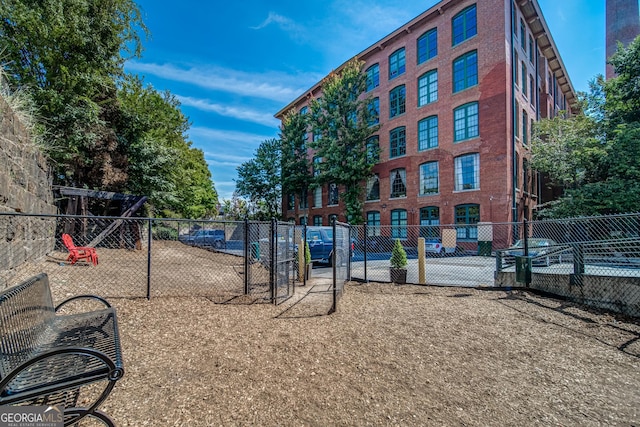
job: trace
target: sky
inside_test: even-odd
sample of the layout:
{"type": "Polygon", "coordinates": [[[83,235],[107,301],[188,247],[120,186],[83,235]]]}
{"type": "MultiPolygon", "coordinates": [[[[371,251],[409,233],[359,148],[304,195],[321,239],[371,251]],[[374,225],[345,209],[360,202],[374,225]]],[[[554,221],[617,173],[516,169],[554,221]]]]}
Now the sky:
{"type": "MultiPolygon", "coordinates": [[[[277,112],[337,67],[437,3],[437,0],[244,0],[228,1],[206,0],[137,0],[150,35],[143,43],[143,57],[126,62],[125,71],[142,76],[145,82],[159,91],[169,90],[181,103],[181,109],[191,122],[188,138],[196,148],[203,149],[219,199],[230,199],[234,191],[238,165],[251,159],[262,141],[278,137],[278,121],[273,117],[277,112]]],[[[605,72],[605,0],[537,0],[575,89],[587,92],[589,80],[605,72]]]]}

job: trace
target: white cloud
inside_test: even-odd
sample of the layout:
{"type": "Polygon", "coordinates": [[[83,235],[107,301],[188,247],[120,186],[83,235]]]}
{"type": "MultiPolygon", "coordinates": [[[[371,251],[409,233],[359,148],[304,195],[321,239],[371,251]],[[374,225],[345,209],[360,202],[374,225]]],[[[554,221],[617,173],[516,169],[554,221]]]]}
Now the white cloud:
{"type": "Polygon", "coordinates": [[[236,107],[212,102],[209,100],[177,95],[176,96],[182,105],[192,107],[204,111],[213,112],[226,117],[230,117],[271,127],[277,127],[280,122],[270,114],[243,107],[236,107]]]}
{"type": "Polygon", "coordinates": [[[165,64],[147,63],[135,61],[129,61],[126,66],[127,70],[141,74],[150,74],[164,79],[191,84],[205,89],[214,90],[245,96],[267,99],[279,102],[288,102],[292,100],[318,80],[318,76],[303,73],[294,75],[273,72],[269,73],[251,73],[214,66],[182,68],[172,64],[165,64]]]}

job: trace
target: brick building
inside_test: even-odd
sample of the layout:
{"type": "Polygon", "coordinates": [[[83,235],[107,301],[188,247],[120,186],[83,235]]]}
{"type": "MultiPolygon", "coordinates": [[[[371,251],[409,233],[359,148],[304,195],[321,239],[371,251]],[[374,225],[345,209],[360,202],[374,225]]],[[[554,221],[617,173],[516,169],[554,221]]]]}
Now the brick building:
{"type": "MultiPolygon", "coordinates": [[[[577,108],[575,92],[536,0],[444,0],[355,56],[364,61],[368,80],[367,95],[377,99],[381,126],[372,142],[378,141],[381,151],[379,163],[373,169],[374,177],[366,184],[366,201],[363,214],[369,225],[391,225],[401,232],[403,225],[470,224],[459,229],[458,239],[472,241],[476,238],[477,229],[472,224],[479,222],[508,222],[530,218],[535,207],[545,201],[539,176],[528,168],[531,128],[533,121],[577,108]]],[[[286,195],[282,204],[285,218],[312,225],[328,225],[333,214],[341,221],[346,221],[343,207],[336,198],[341,188],[325,187],[306,195],[286,195]]],[[[319,82],[276,114],[280,120],[289,109],[303,111],[311,98],[321,96],[322,86],[319,82]]]]}
{"type": "MultiPolygon", "coordinates": [[[[617,50],[617,45],[620,41],[625,47],[640,34],[640,16],[638,0],[606,0],[606,59],[610,58],[617,50]]],[[[606,66],[606,79],[616,76],[612,66],[608,64],[606,66]]]]}

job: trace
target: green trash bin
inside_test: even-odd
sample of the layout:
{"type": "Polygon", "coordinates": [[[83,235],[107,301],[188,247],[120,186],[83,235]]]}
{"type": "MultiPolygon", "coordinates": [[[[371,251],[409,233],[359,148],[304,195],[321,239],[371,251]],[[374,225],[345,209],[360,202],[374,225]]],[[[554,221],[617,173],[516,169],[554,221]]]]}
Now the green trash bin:
{"type": "Polygon", "coordinates": [[[516,282],[530,284],[531,282],[532,258],[529,256],[515,256],[516,278],[516,282]]]}
{"type": "Polygon", "coordinates": [[[252,242],[251,245],[251,258],[254,260],[260,260],[260,243],[258,242],[252,242]]]}
{"type": "Polygon", "coordinates": [[[492,254],[492,241],[479,241],[478,244],[478,255],[481,256],[491,256],[492,254]]]}

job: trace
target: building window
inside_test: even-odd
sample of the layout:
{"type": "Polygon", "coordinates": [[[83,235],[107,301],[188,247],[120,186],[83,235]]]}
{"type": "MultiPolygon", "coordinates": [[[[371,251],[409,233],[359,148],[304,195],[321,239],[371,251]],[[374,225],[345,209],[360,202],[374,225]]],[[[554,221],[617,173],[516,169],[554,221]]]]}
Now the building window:
{"type": "Polygon", "coordinates": [[[334,205],[338,205],[339,200],[339,196],[338,185],[334,183],[329,184],[328,200],[328,204],[329,206],[334,205]]]}
{"type": "Polygon", "coordinates": [[[287,195],[287,210],[294,210],[295,208],[295,194],[291,193],[287,195]]]}
{"type": "Polygon", "coordinates": [[[374,64],[366,70],[367,79],[366,82],[367,86],[366,87],[366,91],[370,91],[379,86],[379,64],[374,64]]]}
{"type": "Polygon", "coordinates": [[[519,171],[520,157],[518,153],[515,154],[514,175],[513,173],[515,183],[515,187],[518,192],[519,190],[519,180],[518,182],[519,176],[519,171]]]}
{"type": "Polygon", "coordinates": [[[308,195],[307,190],[302,190],[301,194],[300,195],[300,200],[299,205],[300,209],[307,209],[308,207],[308,195]]]}
{"type": "Polygon", "coordinates": [[[368,124],[371,126],[379,123],[379,99],[380,98],[376,97],[372,99],[368,105],[369,109],[369,114],[370,116],[368,124]]]}
{"type": "Polygon", "coordinates": [[[460,106],[454,110],[454,142],[461,141],[479,136],[479,129],[478,106],[477,101],[460,106]]]}
{"type": "Polygon", "coordinates": [[[437,29],[433,29],[428,31],[421,36],[417,39],[417,64],[420,64],[436,56],[437,56],[437,29]]]}
{"type": "Polygon", "coordinates": [[[419,77],[418,82],[418,107],[437,101],[438,97],[438,75],[437,70],[431,70],[419,77]]]}
{"type": "Polygon", "coordinates": [[[380,192],[379,175],[375,174],[368,178],[366,189],[366,200],[369,201],[376,200],[380,200],[380,192]]]}
{"type": "Polygon", "coordinates": [[[527,145],[528,143],[528,115],[527,113],[524,109],[522,112],[522,122],[523,130],[522,141],[523,145],[527,145]]]}
{"type": "Polygon", "coordinates": [[[390,172],[390,187],[391,189],[390,198],[395,198],[406,197],[406,171],[403,167],[399,169],[395,169],[390,172]]]}
{"type": "Polygon", "coordinates": [[[308,107],[306,106],[304,106],[300,109],[299,114],[304,115],[308,113],[308,107]]]}
{"type": "Polygon", "coordinates": [[[373,163],[378,163],[380,159],[379,138],[377,135],[375,135],[368,138],[366,143],[367,157],[368,162],[373,163]]]}
{"type": "Polygon", "coordinates": [[[312,172],[314,177],[316,177],[320,175],[320,165],[322,162],[322,158],[317,156],[314,156],[312,162],[312,172]]]}
{"type": "Polygon", "coordinates": [[[437,147],[438,145],[438,116],[430,116],[418,122],[418,150],[421,151],[437,147]]]}
{"type": "Polygon", "coordinates": [[[514,77],[513,75],[515,86],[519,86],[519,71],[518,73],[519,58],[518,54],[515,50],[515,47],[514,49],[513,68],[514,77]]]}
{"type": "Polygon", "coordinates": [[[525,97],[527,96],[527,81],[526,83],[527,75],[526,66],[524,61],[521,61],[521,86],[522,92],[525,97]]]}
{"type": "Polygon", "coordinates": [[[397,209],[391,211],[391,237],[394,239],[407,239],[407,211],[403,209],[397,209]]]}
{"type": "Polygon", "coordinates": [[[514,119],[514,129],[515,137],[519,139],[519,112],[520,110],[518,101],[515,101],[515,105],[514,110],[515,110],[514,119]]]}
{"type": "Polygon", "coordinates": [[[322,206],[322,187],[316,187],[314,190],[314,207],[317,208],[321,208],[322,206]]]}
{"type": "Polygon", "coordinates": [[[534,43],[533,39],[531,35],[529,35],[529,58],[531,63],[534,64],[534,53],[535,55],[534,47],[534,43]]]}
{"type": "Polygon", "coordinates": [[[480,218],[479,213],[479,205],[475,204],[468,204],[464,205],[459,205],[455,207],[455,217],[457,228],[457,240],[477,240],[477,228],[476,224],[478,223],[480,218]]]}
{"type": "Polygon", "coordinates": [[[439,166],[437,160],[432,162],[428,162],[420,165],[420,187],[419,191],[420,195],[428,195],[437,194],[439,191],[439,166]]]}
{"type": "Polygon", "coordinates": [[[476,5],[472,5],[454,16],[452,20],[452,45],[454,46],[476,35],[477,34],[476,11],[476,5]]]}
{"type": "Polygon", "coordinates": [[[389,157],[393,158],[406,155],[406,148],[405,127],[398,127],[390,131],[390,152],[389,157]]]}
{"type": "Polygon", "coordinates": [[[523,159],[523,164],[522,168],[523,176],[523,191],[528,193],[530,188],[529,185],[529,163],[527,159],[523,159]]]}
{"type": "Polygon", "coordinates": [[[380,212],[376,211],[367,212],[367,236],[371,237],[376,236],[381,236],[381,227],[380,212]]]}
{"type": "Polygon", "coordinates": [[[440,231],[439,226],[440,222],[439,217],[439,208],[435,206],[430,206],[428,207],[424,207],[420,209],[420,237],[427,239],[440,238],[440,231]]]}
{"type": "Polygon", "coordinates": [[[316,226],[322,226],[322,216],[320,215],[315,215],[313,218],[313,225],[316,226]]]}
{"type": "Polygon", "coordinates": [[[400,85],[390,91],[390,118],[400,115],[405,113],[406,93],[404,85],[400,85]]]}
{"type": "Polygon", "coordinates": [[[455,191],[462,191],[479,189],[479,153],[473,153],[471,154],[463,155],[455,158],[455,180],[454,187],[455,191]]]}
{"type": "Polygon", "coordinates": [[[529,75],[529,79],[530,97],[530,102],[533,107],[534,104],[535,91],[534,84],[534,80],[532,75],[529,75]]]}
{"type": "Polygon", "coordinates": [[[389,57],[389,80],[393,79],[393,78],[397,77],[405,72],[405,48],[401,48],[392,53],[389,57]]]}
{"type": "Polygon", "coordinates": [[[524,52],[526,53],[526,33],[525,24],[523,20],[524,19],[520,19],[520,40],[521,46],[524,52]]]}
{"type": "Polygon", "coordinates": [[[455,93],[478,84],[478,74],[477,51],[471,51],[454,60],[453,65],[453,93],[455,93]]]}
{"type": "Polygon", "coordinates": [[[319,131],[315,131],[312,133],[313,137],[312,140],[315,142],[320,140],[321,138],[321,132],[319,131]]]}
{"type": "Polygon", "coordinates": [[[300,217],[299,221],[300,225],[307,225],[307,216],[304,216],[300,217]]]}

